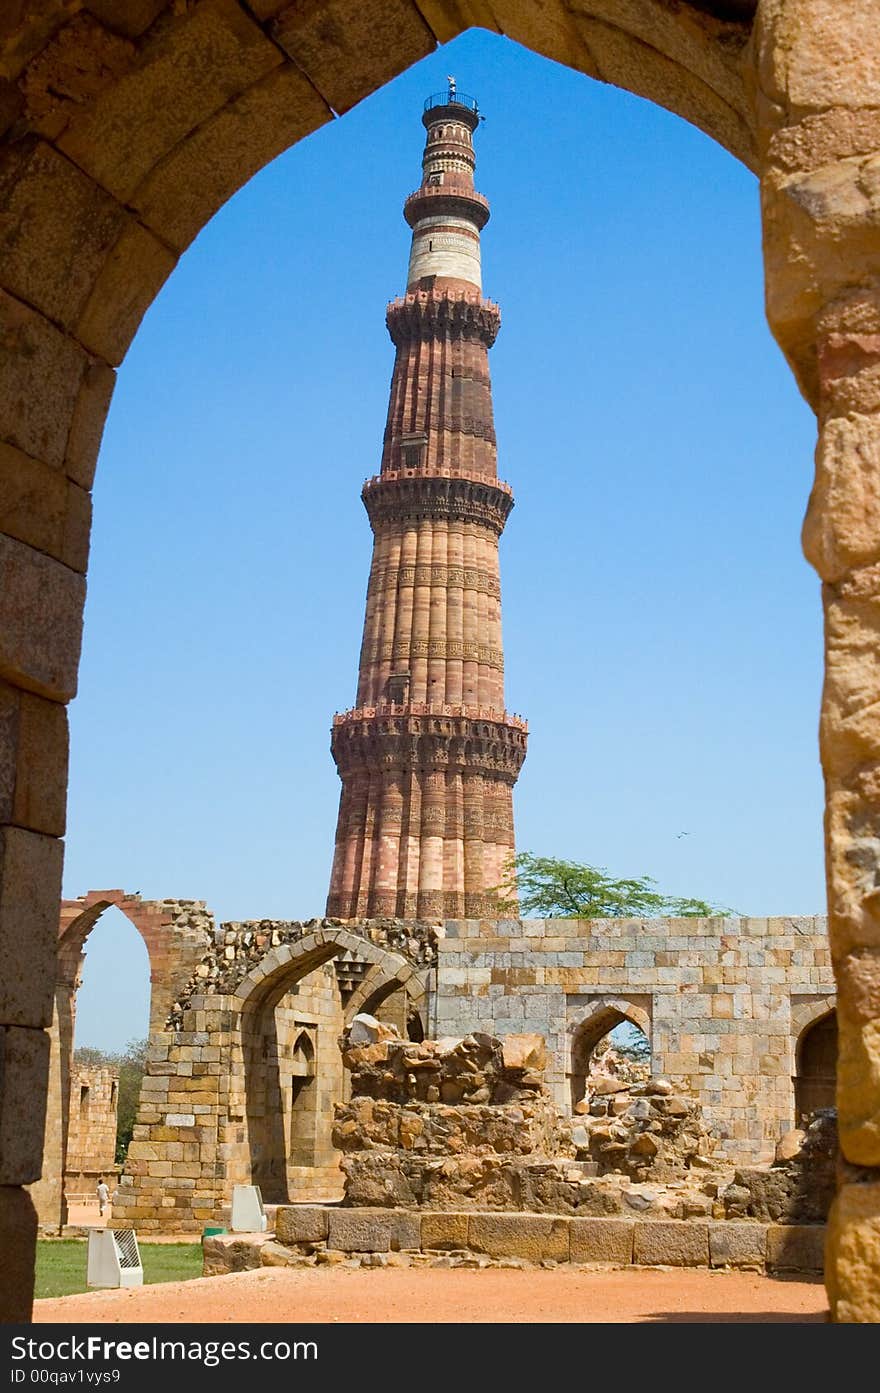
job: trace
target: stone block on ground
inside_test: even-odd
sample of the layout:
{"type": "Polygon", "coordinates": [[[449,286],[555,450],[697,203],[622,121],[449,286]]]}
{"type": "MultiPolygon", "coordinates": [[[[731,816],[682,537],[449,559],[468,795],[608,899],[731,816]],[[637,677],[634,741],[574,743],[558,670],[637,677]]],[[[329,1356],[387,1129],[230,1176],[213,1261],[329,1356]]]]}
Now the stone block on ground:
{"type": "Polygon", "coordinates": [[[569,1241],[570,1220],[563,1218],[524,1214],[472,1214],[469,1221],[468,1236],[470,1249],[495,1257],[518,1257],[537,1262],[547,1259],[568,1262],[570,1250],[569,1241]]]}
{"type": "Polygon", "coordinates": [[[421,1246],[422,1250],[437,1249],[465,1249],[468,1245],[468,1233],[469,1217],[467,1213],[446,1212],[444,1213],[429,1213],[421,1215],[421,1246]]]}
{"type": "Polygon", "coordinates": [[[321,1206],[278,1206],[275,1217],[275,1235],[278,1242],[286,1245],[304,1242],[321,1242],[327,1239],[328,1231],[328,1208],[321,1206]]]}
{"type": "Polygon", "coordinates": [[[643,1221],[635,1226],[633,1262],[642,1265],[695,1266],[709,1266],[709,1247],[708,1226],[705,1222],[674,1221],[643,1221]]]}
{"type": "Polygon", "coordinates": [[[629,1220],[610,1218],[572,1218],[570,1229],[570,1261],[580,1263],[605,1263],[619,1265],[628,1265],[632,1262],[635,1224],[629,1220]]]}
{"type": "Polygon", "coordinates": [[[824,1225],[770,1225],[767,1230],[767,1266],[769,1271],[782,1271],[786,1270],[821,1273],[823,1269],[826,1229],[824,1225]]]}
{"type": "Polygon", "coordinates": [[[759,1223],[731,1221],[717,1221],[709,1224],[709,1249],[711,1266],[763,1269],[767,1250],[767,1227],[759,1223]]]}
{"type": "Polygon", "coordinates": [[[328,1213],[328,1234],[327,1245],[329,1249],[354,1252],[419,1251],[421,1239],[421,1214],[411,1209],[395,1209],[380,1207],[358,1207],[354,1208],[329,1208],[328,1213]]]}
{"type": "Polygon", "coordinates": [[[261,1234],[235,1235],[226,1234],[206,1236],[202,1241],[203,1261],[203,1276],[212,1276],[255,1269],[261,1267],[261,1250],[270,1239],[269,1235],[261,1234]]]}

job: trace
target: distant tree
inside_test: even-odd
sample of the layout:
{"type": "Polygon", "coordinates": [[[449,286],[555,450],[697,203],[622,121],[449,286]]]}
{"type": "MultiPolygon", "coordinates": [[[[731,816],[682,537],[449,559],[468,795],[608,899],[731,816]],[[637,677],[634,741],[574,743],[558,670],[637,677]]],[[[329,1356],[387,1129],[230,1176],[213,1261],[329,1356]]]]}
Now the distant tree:
{"type": "Polygon", "coordinates": [[[118,1095],[116,1149],[115,1160],[118,1165],[124,1164],[135,1124],[142,1079],[145,1071],[148,1041],[144,1039],[131,1039],[122,1052],[109,1052],[87,1046],[76,1047],[73,1058],[75,1064],[90,1067],[109,1067],[119,1072],[118,1095]]]}
{"type": "Polygon", "coordinates": [[[573,918],[656,917],[664,915],[676,917],[711,917],[735,912],[692,897],[683,898],[664,895],[655,889],[656,881],[646,876],[630,879],[614,879],[602,868],[556,858],[537,856],[529,852],[522,852],[509,860],[502,885],[495,888],[500,910],[511,910],[518,900],[518,913],[525,916],[573,918]]]}
{"type": "Polygon", "coordinates": [[[131,1039],[119,1059],[119,1078],[116,1164],[124,1164],[135,1124],[142,1080],[145,1072],[148,1039],[131,1039]]]}

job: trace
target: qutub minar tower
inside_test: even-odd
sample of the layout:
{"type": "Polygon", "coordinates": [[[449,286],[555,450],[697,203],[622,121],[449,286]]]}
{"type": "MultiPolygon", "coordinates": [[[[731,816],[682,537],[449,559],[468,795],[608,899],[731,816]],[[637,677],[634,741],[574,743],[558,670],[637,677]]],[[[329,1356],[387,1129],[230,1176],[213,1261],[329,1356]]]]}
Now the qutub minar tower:
{"type": "Polygon", "coordinates": [[[386,322],[396,350],[380,473],[366,481],[362,494],[374,536],[355,709],[334,717],[331,748],[343,784],[327,913],[333,917],[394,916],[414,918],[479,917],[489,914],[514,843],[512,792],[526,753],[527,725],[504,710],[498,543],[513,504],[512,489],[498,479],[488,354],[500,326],[499,308],[481,296],[480,233],[490,216],[488,202],[474,187],[473,133],[480,121],[476,101],[458,93],[452,78],[447,92],[428,99],[422,119],[427,131],[421,186],[405,202],[404,215],[413,232],[406,294],[388,305],[386,322]]]}

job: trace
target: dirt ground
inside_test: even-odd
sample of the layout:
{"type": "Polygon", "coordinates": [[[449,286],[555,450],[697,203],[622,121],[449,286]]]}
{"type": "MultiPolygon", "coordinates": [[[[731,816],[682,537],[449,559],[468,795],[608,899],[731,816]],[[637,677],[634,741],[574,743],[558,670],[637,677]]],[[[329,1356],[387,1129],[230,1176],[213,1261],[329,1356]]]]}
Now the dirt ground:
{"type": "Polygon", "coordinates": [[[827,1308],[824,1286],[818,1281],[772,1279],[759,1274],[694,1270],[584,1270],[565,1268],[526,1271],[502,1269],[347,1269],[325,1267],[294,1270],[270,1269],[127,1290],[101,1291],[35,1302],[34,1321],[74,1323],[113,1322],[173,1323],[177,1322],[420,1323],[430,1314],[430,1323],[735,1323],[824,1322],[827,1308]]]}

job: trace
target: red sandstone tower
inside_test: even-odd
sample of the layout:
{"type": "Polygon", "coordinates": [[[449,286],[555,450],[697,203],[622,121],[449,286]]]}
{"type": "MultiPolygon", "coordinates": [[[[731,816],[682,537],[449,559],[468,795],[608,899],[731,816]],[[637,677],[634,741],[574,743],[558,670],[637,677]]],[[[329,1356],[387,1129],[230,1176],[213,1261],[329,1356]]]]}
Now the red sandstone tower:
{"type": "Polygon", "coordinates": [[[497,477],[488,353],[500,325],[499,309],[481,296],[480,233],[489,218],[488,201],[474,189],[473,133],[480,120],[475,100],[457,93],[452,78],[447,92],[427,100],[422,119],[427,131],[421,186],[405,202],[404,215],[413,232],[406,294],[388,305],[386,322],[396,350],[380,473],[365,482],[362,495],[374,534],[356,707],[334,718],[331,749],[343,784],[327,913],[332,916],[477,917],[492,913],[492,896],[514,845],[512,790],[526,753],[527,725],[504,710],[498,542],[513,503],[511,488],[497,477]]]}

